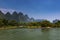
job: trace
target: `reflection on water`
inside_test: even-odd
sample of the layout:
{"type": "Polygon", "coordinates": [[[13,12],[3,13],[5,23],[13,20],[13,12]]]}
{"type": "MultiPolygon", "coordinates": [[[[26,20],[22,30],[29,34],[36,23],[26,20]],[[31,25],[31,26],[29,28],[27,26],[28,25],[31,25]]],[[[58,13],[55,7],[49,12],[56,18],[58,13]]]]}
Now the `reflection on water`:
{"type": "Polygon", "coordinates": [[[0,40],[60,40],[60,28],[51,28],[49,29],[18,29],[6,30],[0,30],[0,40]]]}
{"type": "Polygon", "coordinates": [[[48,32],[50,30],[47,28],[43,29],[40,30],[43,32],[48,32]]]}

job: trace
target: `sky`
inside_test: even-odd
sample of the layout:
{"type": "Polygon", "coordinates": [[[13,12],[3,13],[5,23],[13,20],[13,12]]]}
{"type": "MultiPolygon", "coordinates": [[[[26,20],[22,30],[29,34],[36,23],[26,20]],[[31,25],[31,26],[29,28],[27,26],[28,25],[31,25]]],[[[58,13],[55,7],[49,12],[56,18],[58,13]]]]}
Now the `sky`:
{"type": "Polygon", "coordinates": [[[7,12],[7,11],[11,12],[15,11],[20,12],[24,12],[22,13],[29,15],[27,16],[32,17],[36,19],[46,19],[51,21],[56,19],[60,19],[60,0],[0,0],[0,10],[4,11],[2,12],[7,12]]]}

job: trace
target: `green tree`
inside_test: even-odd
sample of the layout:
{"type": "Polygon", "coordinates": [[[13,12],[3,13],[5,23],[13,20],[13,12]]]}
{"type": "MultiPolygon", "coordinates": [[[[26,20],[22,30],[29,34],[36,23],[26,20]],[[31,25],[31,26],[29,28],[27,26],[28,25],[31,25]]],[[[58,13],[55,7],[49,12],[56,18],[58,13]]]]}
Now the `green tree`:
{"type": "Polygon", "coordinates": [[[9,25],[13,26],[17,26],[18,23],[14,20],[10,20],[12,21],[9,21],[9,25]]]}
{"type": "Polygon", "coordinates": [[[8,26],[8,20],[4,19],[2,21],[4,25],[4,26],[8,26]]]}
{"type": "Polygon", "coordinates": [[[60,21],[56,21],[58,22],[54,23],[55,25],[55,27],[60,27],[60,21]]]}
{"type": "Polygon", "coordinates": [[[41,22],[41,26],[44,27],[51,27],[52,25],[52,23],[50,21],[46,20],[45,20],[41,22]]]}
{"type": "Polygon", "coordinates": [[[1,28],[4,24],[1,18],[0,20],[0,26],[1,28]]]}

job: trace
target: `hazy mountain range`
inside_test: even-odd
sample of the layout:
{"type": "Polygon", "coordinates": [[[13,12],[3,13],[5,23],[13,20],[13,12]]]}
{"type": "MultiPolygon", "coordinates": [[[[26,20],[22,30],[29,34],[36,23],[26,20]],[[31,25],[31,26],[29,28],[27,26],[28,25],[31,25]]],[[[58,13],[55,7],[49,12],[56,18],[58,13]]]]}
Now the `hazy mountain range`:
{"type": "Polygon", "coordinates": [[[9,12],[6,13],[6,14],[1,11],[0,12],[0,19],[12,20],[14,20],[18,22],[29,22],[31,20],[33,20],[27,16],[29,15],[25,15],[21,12],[17,13],[15,10],[12,14],[9,12]]]}
{"type": "MultiPolygon", "coordinates": [[[[6,11],[0,10],[0,19],[13,20],[15,20],[17,22],[40,22],[46,20],[44,19],[37,19],[31,18],[27,15],[25,15],[21,12],[17,13],[16,11],[9,11],[8,13],[6,9],[6,11]],[[5,12],[5,13],[4,14],[4,12],[5,12]]],[[[53,23],[57,22],[58,20],[59,19],[55,20],[54,19],[53,23]]]]}
{"type": "Polygon", "coordinates": [[[44,20],[45,19],[36,19],[28,17],[28,15],[25,15],[21,12],[19,12],[19,13],[14,10],[10,9],[11,10],[7,9],[1,9],[0,7],[0,19],[13,20],[17,21],[18,22],[40,22],[44,20]]]}

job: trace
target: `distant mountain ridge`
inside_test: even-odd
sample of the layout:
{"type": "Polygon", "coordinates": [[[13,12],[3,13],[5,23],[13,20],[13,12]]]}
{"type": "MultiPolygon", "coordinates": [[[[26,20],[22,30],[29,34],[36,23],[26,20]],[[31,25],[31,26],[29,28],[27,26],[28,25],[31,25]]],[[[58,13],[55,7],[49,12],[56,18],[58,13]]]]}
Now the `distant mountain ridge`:
{"type": "Polygon", "coordinates": [[[4,9],[0,8],[0,19],[13,20],[17,21],[18,22],[40,22],[44,20],[45,19],[39,19],[29,18],[28,15],[25,15],[21,12],[18,13],[17,11],[10,9],[4,9]]]}
{"type": "Polygon", "coordinates": [[[0,19],[12,20],[14,20],[18,22],[29,22],[30,21],[30,17],[29,19],[28,15],[25,15],[21,12],[17,13],[15,10],[12,14],[9,12],[6,13],[6,14],[1,11],[0,12],[0,19]]]}

